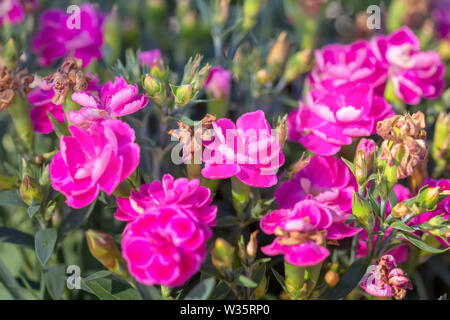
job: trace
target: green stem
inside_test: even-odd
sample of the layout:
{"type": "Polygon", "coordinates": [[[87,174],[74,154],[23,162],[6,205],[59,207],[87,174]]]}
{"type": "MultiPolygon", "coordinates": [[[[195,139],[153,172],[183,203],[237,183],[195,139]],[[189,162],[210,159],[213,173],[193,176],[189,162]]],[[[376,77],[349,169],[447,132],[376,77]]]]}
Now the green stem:
{"type": "Polygon", "coordinates": [[[292,265],[286,262],[284,263],[285,269],[285,282],[288,295],[294,300],[298,299],[300,296],[300,292],[303,286],[305,279],[305,268],[292,265]]]}

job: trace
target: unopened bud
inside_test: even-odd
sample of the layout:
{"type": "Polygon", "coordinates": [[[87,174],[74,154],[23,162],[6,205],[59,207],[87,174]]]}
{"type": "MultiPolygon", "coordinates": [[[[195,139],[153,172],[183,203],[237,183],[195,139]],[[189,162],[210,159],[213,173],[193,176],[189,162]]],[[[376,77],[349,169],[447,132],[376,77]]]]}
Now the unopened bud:
{"type": "Polygon", "coordinates": [[[258,71],[256,75],[256,79],[258,83],[260,86],[264,86],[266,84],[270,82],[271,78],[271,76],[267,69],[262,69],[258,71]]]}
{"type": "Polygon", "coordinates": [[[31,177],[27,175],[25,175],[19,188],[19,193],[23,201],[29,206],[31,206],[39,204],[43,201],[44,196],[42,188],[36,180],[31,177]]]}
{"type": "Polygon", "coordinates": [[[416,203],[420,208],[428,210],[434,210],[437,205],[439,200],[440,188],[438,187],[428,187],[430,188],[421,189],[417,197],[416,203]]]}
{"type": "Polygon", "coordinates": [[[401,202],[395,205],[391,211],[391,216],[395,218],[402,218],[409,214],[411,211],[405,203],[401,202]]]}
{"type": "Polygon", "coordinates": [[[294,80],[302,74],[310,70],[311,66],[312,50],[310,49],[304,49],[306,50],[299,51],[290,57],[287,63],[283,76],[286,82],[288,83],[294,80]]]}
{"type": "Polygon", "coordinates": [[[259,232],[258,229],[251,234],[250,239],[247,245],[246,250],[248,257],[253,258],[256,256],[258,248],[257,237],[257,236],[259,232]]]}
{"type": "Polygon", "coordinates": [[[366,181],[368,173],[368,169],[366,161],[365,154],[363,150],[359,150],[356,154],[355,161],[355,176],[358,183],[358,185],[363,185],[366,181]]]}
{"type": "Polygon", "coordinates": [[[273,80],[275,78],[279,75],[286,60],[290,44],[290,41],[287,40],[287,32],[283,31],[278,37],[275,43],[271,49],[266,59],[266,63],[270,71],[270,74],[273,80]]]}
{"type": "Polygon", "coordinates": [[[102,232],[91,229],[85,232],[86,237],[89,249],[92,255],[100,262],[109,270],[125,278],[128,278],[128,273],[125,267],[126,265],[125,261],[122,256],[114,241],[112,237],[102,232]]]}
{"type": "Polygon", "coordinates": [[[149,97],[151,97],[160,92],[161,90],[161,82],[156,78],[148,74],[145,77],[143,85],[145,91],[148,93],[149,97]]]}
{"type": "Polygon", "coordinates": [[[15,43],[13,39],[9,39],[2,49],[2,57],[0,58],[3,63],[11,70],[15,70],[17,68],[18,62],[18,54],[17,49],[15,43]]]}
{"type": "Polygon", "coordinates": [[[242,27],[245,32],[246,32],[253,28],[257,22],[257,18],[262,7],[263,1],[264,0],[244,0],[243,9],[244,16],[243,21],[242,27]]]}
{"type": "Polygon", "coordinates": [[[212,252],[212,257],[211,255],[213,265],[221,272],[226,272],[232,269],[234,258],[234,249],[226,240],[222,238],[218,238],[215,242],[214,248],[212,252]]]}
{"type": "Polygon", "coordinates": [[[216,26],[222,27],[226,24],[228,17],[230,0],[215,0],[214,7],[213,21],[216,26]]]}
{"type": "Polygon", "coordinates": [[[196,74],[192,83],[192,84],[194,91],[197,92],[202,89],[206,82],[208,78],[211,67],[211,65],[207,64],[196,74]]]}
{"type": "Polygon", "coordinates": [[[193,94],[192,86],[188,84],[186,84],[176,87],[172,87],[173,92],[175,99],[175,103],[178,107],[182,107],[186,105],[192,98],[192,92],[193,94]]]}
{"type": "Polygon", "coordinates": [[[340,278],[338,273],[336,271],[330,270],[325,274],[324,280],[328,285],[328,286],[332,288],[333,287],[338,283],[340,278]]]}
{"type": "Polygon", "coordinates": [[[362,224],[366,230],[372,230],[374,226],[374,217],[370,203],[366,200],[360,197],[358,193],[354,191],[352,198],[352,211],[356,218],[357,218],[358,222],[362,224]]]}

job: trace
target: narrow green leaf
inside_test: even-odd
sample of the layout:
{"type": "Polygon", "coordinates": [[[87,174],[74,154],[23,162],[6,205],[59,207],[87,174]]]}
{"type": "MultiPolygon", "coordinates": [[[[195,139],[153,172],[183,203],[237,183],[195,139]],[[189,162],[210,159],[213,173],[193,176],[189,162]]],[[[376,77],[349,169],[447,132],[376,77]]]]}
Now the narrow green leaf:
{"type": "Polygon", "coordinates": [[[6,206],[25,207],[23,208],[29,207],[22,200],[19,196],[17,190],[8,190],[4,191],[0,191],[0,205],[2,206],[6,206]]]}
{"type": "Polygon", "coordinates": [[[272,268],[272,272],[274,275],[276,279],[279,283],[285,292],[288,292],[285,284],[285,280],[283,276],[276,271],[276,270],[272,268]]]}
{"type": "Polygon", "coordinates": [[[184,299],[185,300],[207,300],[208,298],[211,294],[214,288],[216,283],[215,279],[211,277],[204,280],[203,280],[198,284],[188,293],[184,299]]]}
{"type": "Polygon", "coordinates": [[[76,229],[82,225],[85,220],[89,217],[93,210],[95,206],[96,201],[95,200],[92,204],[87,207],[80,209],[72,209],[71,212],[66,215],[62,220],[60,228],[59,227],[60,232],[64,233],[68,233],[76,229]]]}
{"type": "Polygon", "coordinates": [[[35,251],[39,260],[44,266],[52,254],[55,246],[57,237],[57,233],[55,229],[44,229],[37,232],[35,236],[35,251]]]}
{"type": "Polygon", "coordinates": [[[394,221],[390,226],[395,229],[410,233],[416,231],[413,229],[409,226],[404,223],[404,222],[397,220],[398,221],[394,221]]]}
{"type": "Polygon", "coordinates": [[[427,252],[432,253],[442,253],[450,249],[450,247],[439,249],[433,247],[424,242],[419,239],[418,239],[413,236],[406,234],[401,234],[400,237],[404,237],[405,238],[411,243],[420,249],[427,252]]]}
{"type": "Polygon", "coordinates": [[[27,208],[27,212],[29,216],[29,217],[33,217],[39,210],[40,209],[40,205],[34,205],[36,206],[31,206],[27,208]]]}
{"type": "Polygon", "coordinates": [[[141,296],[139,295],[138,291],[133,288],[127,284],[123,282],[108,278],[98,278],[93,280],[87,281],[84,279],[82,279],[82,283],[96,296],[101,300],[141,300],[141,296]]]}
{"type": "Polygon", "coordinates": [[[113,273],[107,270],[100,270],[102,271],[95,272],[84,278],[85,283],[86,282],[97,279],[101,278],[106,277],[112,274],[113,273]]]}
{"type": "Polygon", "coordinates": [[[58,137],[65,136],[69,136],[70,134],[70,133],[66,124],[64,123],[59,122],[53,114],[47,111],[46,113],[50,120],[54,129],[54,130],[58,137]]]}
{"type": "Polygon", "coordinates": [[[239,279],[239,283],[243,285],[245,287],[251,288],[255,288],[257,287],[257,283],[254,282],[254,281],[247,277],[243,275],[240,275],[238,279],[239,279]]]}
{"type": "Polygon", "coordinates": [[[353,174],[354,176],[355,174],[355,165],[350,161],[343,157],[341,157],[342,161],[346,164],[353,174]]]}
{"type": "Polygon", "coordinates": [[[346,297],[359,283],[363,277],[369,265],[368,261],[365,258],[361,258],[354,261],[343,275],[338,283],[330,292],[326,298],[332,300],[342,299],[346,297]]]}
{"type": "Polygon", "coordinates": [[[46,287],[49,293],[54,300],[60,300],[63,294],[66,283],[66,279],[65,266],[63,265],[59,265],[55,266],[52,266],[45,269],[44,274],[44,279],[46,287]]]}
{"type": "Polygon", "coordinates": [[[16,280],[11,274],[1,260],[0,261],[0,280],[11,295],[12,297],[16,299],[22,300],[26,299],[22,292],[24,291],[22,289],[16,280]]]}
{"type": "Polygon", "coordinates": [[[32,236],[18,230],[6,227],[0,227],[0,242],[5,242],[15,244],[21,246],[25,248],[29,248],[34,249],[34,240],[32,236]]]}

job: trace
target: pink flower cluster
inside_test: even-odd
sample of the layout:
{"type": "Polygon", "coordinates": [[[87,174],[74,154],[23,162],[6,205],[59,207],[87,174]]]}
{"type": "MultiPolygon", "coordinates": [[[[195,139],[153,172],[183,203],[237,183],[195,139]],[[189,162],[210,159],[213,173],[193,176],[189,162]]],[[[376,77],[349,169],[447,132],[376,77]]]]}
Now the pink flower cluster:
{"type": "Polygon", "coordinates": [[[265,118],[264,112],[260,110],[247,113],[237,119],[236,124],[229,119],[220,119],[212,123],[214,134],[212,141],[204,141],[205,149],[203,153],[203,160],[205,164],[202,174],[205,177],[211,179],[221,179],[228,178],[235,176],[244,183],[250,186],[259,187],[271,187],[277,183],[277,172],[279,168],[284,162],[284,156],[277,136],[273,135],[270,125],[265,118]]]}
{"type": "Polygon", "coordinates": [[[308,150],[320,155],[332,155],[338,152],[343,145],[351,144],[354,138],[368,136],[374,133],[377,122],[393,115],[392,108],[383,97],[387,79],[391,81],[396,95],[408,104],[418,104],[422,98],[433,99],[439,96],[443,91],[445,68],[437,53],[420,51],[419,41],[412,31],[405,26],[387,36],[379,36],[369,41],[358,41],[349,45],[332,44],[315,51],[316,66],[309,75],[309,81],[312,86],[305,103],[300,103],[299,109],[290,113],[288,119],[289,139],[302,143],[308,150]]]}
{"type": "Polygon", "coordinates": [[[171,287],[181,285],[197,272],[206,256],[206,241],[213,235],[210,227],[215,225],[217,207],[210,204],[212,200],[209,188],[201,186],[198,179],[190,180],[184,178],[174,179],[171,175],[165,174],[161,182],[157,181],[147,185],[142,185],[139,192],[132,191],[130,198],[117,198],[118,208],[115,215],[117,219],[129,222],[124,231],[122,241],[123,256],[128,263],[129,271],[138,281],[147,285],[161,284],[171,287]]]}
{"type": "Polygon", "coordinates": [[[261,249],[265,254],[270,255],[285,254],[285,260],[291,264],[301,266],[309,266],[314,265],[325,259],[329,254],[328,250],[321,245],[327,240],[339,240],[352,236],[361,231],[361,229],[353,228],[345,224],[345,220],[351,215],[351,199],[353,191],[357,189],[356,181],[347,166],[339,159],[332,157],[325,157],[317,156],[311,158],[309,164],[299,171],[293,179],[285,182],[275,191],[275,197],[281,208],[266,215],[261,219],[261,229],[268,234],[274,234],[278,236],[272,244],[261,249]]]}
{"type": "Polygon", "coordinates": [[[105,15],[99,11],[96,7],[89,3],[85,3],[80,6],[79,26],[71,24],[77,23],[77,19],[69,17],[64,10],[58,9],[47,9],[40,17],[39,26],[39,30],[33,39],[31,46],[32,52],[38,56],[38,62],[40,66],[48,66],[55,62],[57,59],[69,56],[73,56],[82,60],[84,66],[88,65],[93,59],[99,59],[103,56],[101,50],[103,43],[103,35],[102,26],[104,21],[105,15]]]}

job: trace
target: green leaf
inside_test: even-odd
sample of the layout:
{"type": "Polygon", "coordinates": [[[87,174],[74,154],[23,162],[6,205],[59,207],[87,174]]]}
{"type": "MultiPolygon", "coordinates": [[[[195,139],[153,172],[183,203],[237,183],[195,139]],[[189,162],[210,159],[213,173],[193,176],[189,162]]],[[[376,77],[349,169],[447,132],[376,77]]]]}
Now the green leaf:
{"type": "Polygon", "coordinates": [[[8,291],[14,299],[24,300],[28,297],[25,296],[26,292],[18,283],[0,259],[0,281],[8,291]]]}
{"type": "Polygon", "coordinates": [[[45,269],[44,274],[44,279],[46,287],[49,293],[54,300],[60,300],[62,297],[66,283],[66,279],[65,266],[63,265],[59,265],[55,266],[52,266],[45,269]]]}
{"type": "Polygon", "coordinates": [[[365,258],[361,258],[354,261],[343,275],[340,280],[335,287],[332,288],[332,289],[326,297],[326,299],[334,300],[341,299],[345,298],[359,283],[363,277],[369,265],[369,263],[365,258]]]}
{"type": "Polygon", "coordinates": [[[53,114],[47,111],[46,113],[50,120],[54,129],[54,130],[58,137],[65,136],[69,136],[70,134],[70,133],[66,124],[58,121],[53,114]]]}
{"type": "Polygon", "coordinates": [[[346,164],[353,174],[354,176],[355,174],[355,165],[350,161],[343,157],[341,157],[342,161],[344,161],[345,165],[346,164]]]}
{"type": "Polygon", "coordinates": [[[442,253],[450,249],[450,247],[439,249],[433,247],[424,242],[419,239],[418,239],[413,236],[406,234],[401,234],[398,236],[406,238],[408,241],[420,249],[427,252],[432,253],[442,253]]]}
{"type": "Polygon", "coordinates": [[[26,248],[34,249],[34,240],[32,236],[21,231],[14,229],[6,227],[0,227],[0,242],[5,242],[15,244],[23,247],[26,248]]]}
{"type": "Polygon", "coordinates": [[[27,212],[29,216],[29,217],[33,217],[39,210],[40,209],[40,205],[34,205],[36,206],[31,206],[27,208],[27,212]]]}
{"type": "Polygon", "coordinates": [[[235,216],[227,216],[217,219],[217,222],[216,227],[228,227],[237,225],[239,221],[237,217],[235,216]]]}
{"type": "Polygon", "coordinates": [[[71,212],[66,215],[62,220],[60,228],[59,227],[60,232],[64,233],[68,233],[76,229],[81,226],[84,221],[89,217],[93,210],[95,206],[96,201],[95,200],[92,204],[87,207],[80,209],[72,209],[71,212]]]}
{"type": "Polygon", "coordinates": [[[276,279],[279,283],[285,292],[288,292],[287,287],[286,289],[285,281],[284,277],[280,274],[274,269],[273,268],[271,269],[276,279]]]}
{"type": "Polygon", "coordinates": [[[239,279],[239,283],[243,285],[245,287],[251,288],[255,288],[257,287],[257,283],[254,282],[254,281],[247,277],[243,275],[240,275],[238,279],[239,279]]]}
{"type": "Polygon", "coordinates": [[[113,273],[111,271],[105,270],[100,270],[102,271],[95,272],[84,278],[84,281],[88,282],[89,281],[105,277],[109,276],[113,273]]]}
{"type": "Polygon", "coordinates": [[[207,300],[208,298],[211,294],[215,286],[216,280],[212,277],[204,280],[203,280],[198,284],[188,293],[184,299],[185,300],[207,300]]]}
{"type": "Polygon", "coordinates": [[[91,293],[101,300],[142,300],[137,290],[133,289],[132,287],[125,283],[121,282],[108,278],[98,278],[93,280],[89,281],[82,279],[82,283],[90,290],[85,290],[91,293]]]}
{"type": "Polygon", "coordinates": [[[17,190],[8,190],[6,191],[1,191],[0,194],[0,206],[6,206],[25,207],[23,208],[29,207],[22,200],[19,196],[17,190]]]}
{"type": "Polygon", "coordinates": [[[57,233],[55,229],[44,229],[37,232],[35,236],[35,251],[37,255],[38,260],[40,261],[42,265],[45,265],[48,260],[52,254],[55,246],[57,237],[57,233]]]}
{"type": "Polygon", "coordinates": [[[404,222],[397,220],[398,221],[394,221],[390,226],[395,229],[410,233],[416,231],[413,229],[409,226],[404,223],[404,222]]]}

